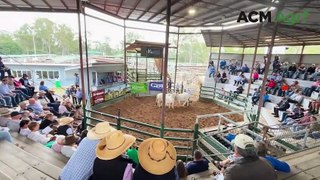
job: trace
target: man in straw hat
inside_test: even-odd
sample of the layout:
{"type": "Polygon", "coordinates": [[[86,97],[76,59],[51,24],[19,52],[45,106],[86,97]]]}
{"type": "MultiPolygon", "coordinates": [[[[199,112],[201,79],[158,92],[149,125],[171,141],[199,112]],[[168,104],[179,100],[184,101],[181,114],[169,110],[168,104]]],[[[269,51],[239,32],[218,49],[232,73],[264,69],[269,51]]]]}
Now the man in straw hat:
{"type": "Polygon", "coordinates": [[[140,144],[138,152],[139,161],[140,163],[135,170],[133,177],[133,180],[147,180],[151,179],[164,180],[171,180],[175,179],[175,168],[177,154],[175,149],[173,145],[168,141],[164,139],[158,138],[150,138],[145,140],[140,144]]]}
{"type": "Polygon", "coordinates": [[[11,118],[10,113],[11,113],[9,109],[7,108],[0,108],[0,126],[3,127],[7,127],[8,122],[12,119],[11,118]]]}
{"type": "Polygon", "coordinates": [[[234,145],[234,157],[237,157],[226,169],[223,173],[224,177],[224,180],[249,180],[253,179],[266,180],[276,180],[277,178],[275,171],[272,167],[267,161],[263,159],[258,157],[255,147],[255,142],[251,137],[244,134],[238,134],[233,141],[234,145]]]}
{"type": "Polygon", "coordinates": [[[124,134],[121,131],[117,130],[109,133],[106,137],[101,140],[97,146],[96,151],[96,155],[97,157],[94,162],[92,179],[97,180],[103,180],[107,179],[110,180],[114,180],[131,179],[132,175],[132,161],[122,156],[131,145],[135,142],[136,138],[132,135],[124,134]]]}
{"type": "Polygon", "coordinates": [[[65,167],[63,169],[61,173],[60,178],[62,180],[77,180],[88,179],[93,173],[93,169],[92,171],[94,161],[96,157],[96,147],[100,140],[104,138],[110,132],[116,130],[110,126],[108,122],[102,122],[100,123],[99,123],[93,128],[88,131],[87,137],[82,140],[78,147],[76,152],[72,155],[65,167]]]}
{"type": "Polygon", "coordinates": [[[69,135],[74,134],[73,127],[72,129],[71,123],[73,123],[74,119],[75,118],[69,117],[62,117],[64,118],[60,118],[59,122],[59,126],[57,130],[57,135],[65,135],[65,136],[69,135]]]}

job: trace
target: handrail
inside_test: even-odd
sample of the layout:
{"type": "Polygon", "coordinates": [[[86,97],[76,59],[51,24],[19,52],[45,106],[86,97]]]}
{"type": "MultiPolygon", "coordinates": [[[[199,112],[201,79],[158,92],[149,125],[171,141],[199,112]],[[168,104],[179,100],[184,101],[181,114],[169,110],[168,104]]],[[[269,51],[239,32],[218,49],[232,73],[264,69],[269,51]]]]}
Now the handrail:
{"type": "Polygon", "coordinates": [[[123,120],[125,122],[129,122],[135,124],[136,124],[147,127],[154,129],[160,130],[160,127],[158,126],[156,126],[149,124],[141,122],[135,121],[134,120],[120,117],[120,120],[123,120]]]}

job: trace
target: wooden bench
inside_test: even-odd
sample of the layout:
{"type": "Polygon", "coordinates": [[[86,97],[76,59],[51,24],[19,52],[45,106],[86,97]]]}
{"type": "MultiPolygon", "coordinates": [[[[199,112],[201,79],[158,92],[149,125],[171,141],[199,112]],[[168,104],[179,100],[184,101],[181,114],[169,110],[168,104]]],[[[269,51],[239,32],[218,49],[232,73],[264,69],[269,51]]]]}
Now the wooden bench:
{"type": "Polygon", "coordinates": [[[44,160],[40,159],[37,157],[21,149],[13,144],[6,141],[0,141],[0,168],[2,172],[5,172],[8,177],[15,180],[20,179],[44,180],[43,179],[49,180],[54,179],[58,179],[61,171],[61,168],[48,163],[44,160]]]}
{"type": "Polygon", "coordinates": [[[68,158],[59,153],[56,152],[51,149],[46,147],[43,145],[25,137],[18,134],[19,133],[12,132],[11,134],[14,139],[14,142],[19,144],[19,145],[23,146],[24,150],[29,153],[37,157],[54,165],[60,168],[63,168],[67,162],[68,160],[68,158]]]}

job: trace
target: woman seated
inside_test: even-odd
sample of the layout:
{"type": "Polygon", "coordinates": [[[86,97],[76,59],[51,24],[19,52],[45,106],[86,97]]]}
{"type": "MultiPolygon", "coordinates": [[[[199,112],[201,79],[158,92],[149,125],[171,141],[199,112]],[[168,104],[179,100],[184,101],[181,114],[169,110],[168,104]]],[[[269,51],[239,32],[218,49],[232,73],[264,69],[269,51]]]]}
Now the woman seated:
{"type": "Polygon", "coordinates": [[[34,141],[38,142],[42,144],[45,144],[49,142],[49,141],[54,137],[50,135],[46,135],[40,134],[39,129],[39,125],[40,127],[39,123],[33,121],[29,123],[28,128],[29,128],[31,132],[29,133],[27,137],[34,141]]]}
{"type": "Polygon", "coordinates": [[[59,108],[59,114],[61,114],[63,116],[73,116],[74,112],[74,109],[72,104],[70,100],[65,100],[67,101],[63,101],[60,105],[59,108]]]}

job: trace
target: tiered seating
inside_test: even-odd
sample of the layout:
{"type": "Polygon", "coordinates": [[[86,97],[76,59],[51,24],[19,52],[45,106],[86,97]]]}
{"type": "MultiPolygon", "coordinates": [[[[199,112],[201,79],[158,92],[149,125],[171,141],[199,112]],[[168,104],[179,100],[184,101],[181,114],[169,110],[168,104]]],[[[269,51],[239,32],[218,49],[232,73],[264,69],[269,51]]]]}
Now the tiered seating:
{"type": "MultiPolygon", "coordinates": [[[[51,164],[48,160],[41,159],[28,152],[21,149],[13,144],[6,141],[0,141],[0,166],[1,172],[0,179],[2,179],[2,176],[8,179],[30,179],[34,180],[41,179],[58,179],[61,171],[61,168],[51,164]]],[[[51,154],[43,154],[47,156],[51,156],[51,154]]],[[[38,151],[37,153],[42,153],[38,151]]]]}

